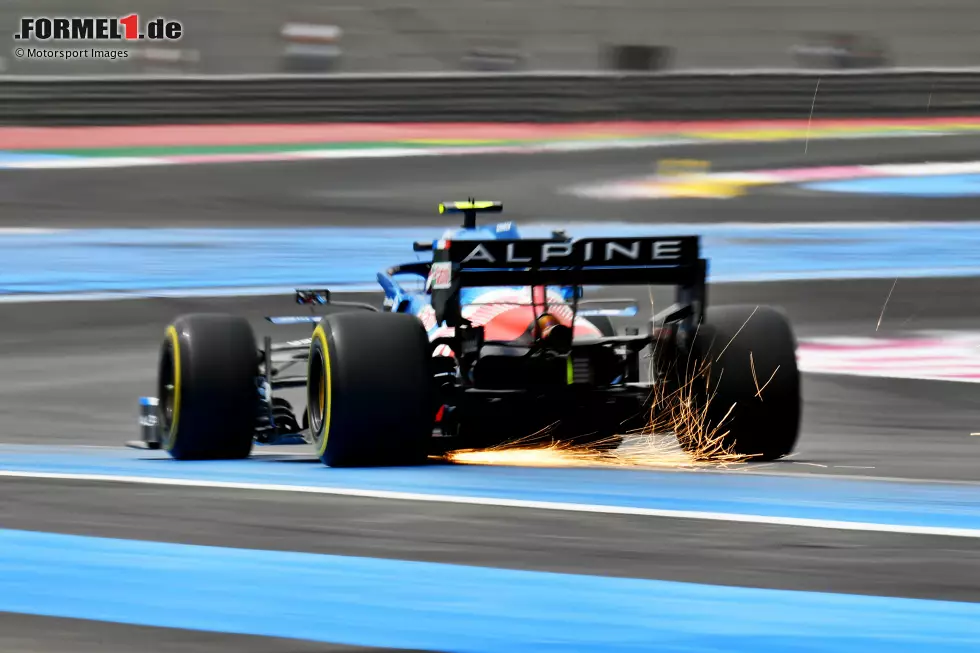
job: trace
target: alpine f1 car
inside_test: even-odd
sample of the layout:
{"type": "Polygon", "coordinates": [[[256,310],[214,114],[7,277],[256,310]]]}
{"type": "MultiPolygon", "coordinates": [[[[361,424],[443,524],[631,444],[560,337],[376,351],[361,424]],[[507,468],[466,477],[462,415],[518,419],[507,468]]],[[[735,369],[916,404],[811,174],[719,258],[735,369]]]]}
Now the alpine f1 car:
{"type": "Polygon", "coordinates": [[[559,231],[544,239],[524,239],[512,223],[477,226],[477,213],[502,211],[502,203],[469,201],[441,203],[439,211],[463,213],[463,228],[447,231],[441,240],[416,242],[413,250],[428,254],[425,260],[393,266],[377,274],[384,296],[383,307],[333,301],[329,290],[297,290],[296,301],[311,308],[311,314],[266,318],[273,324],[311,323],[311,337],[276,344],[267,336],[259,347],[249,320],[229,314],[188,314],[167,326],[159,362],[157,397],[143,398],[143,440],[134,445],[164,449],[177,459],[234,459],[248,457],[254,444],[308,443],[327,466],[410,465],[447,451],[494,446],[535,436],[556,441],[606,445],[670,412],[689,416],[673,428],[681,445],[693,452],[701,446],[697,429],[714,429],[725,452],[769,461],[791,453],[797,440],[800,417],[800,382],[791,327],[781,311],[761,306],[707,307],[706,268],[698,236],[572,239],[559,231]],[[676,303],[653,316],[643,328],[614,329],[614,318],[630,311],[608,307],[624,300],[585,299],[586,287],[675,285],[676,303]],[[286,388],[306,388],[306,406],[300,418],[281,394],[286,388]],[[418,289],[406,289],[399,280],[414,276],[418,289]]]}

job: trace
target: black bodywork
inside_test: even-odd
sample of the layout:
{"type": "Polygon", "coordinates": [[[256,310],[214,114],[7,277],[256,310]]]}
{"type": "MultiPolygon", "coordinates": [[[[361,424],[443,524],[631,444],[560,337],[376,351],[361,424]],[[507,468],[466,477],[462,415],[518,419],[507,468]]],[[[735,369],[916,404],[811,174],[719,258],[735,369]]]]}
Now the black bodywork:
{"type": "MultiPolygon", "coordinates": [[[[453,335],[432,340],[431,347],[449,346],[454,357],[433,357],[433,377],[437,387],[436,449],[480,448],[515,441],[603,442],[647,424],[657,384],[668,381],[657,377],[693,337],[705,311],[707,261],[701,257],[698,236],[568,240],[564,238],[534,240],[442,241],[434,245],[432,262],[421,264],[433,282],[431,300],[438,323],[454,328],[453,335]],[[676,303],[653,318],[646,333],[573,340],[570,329],[545,333],[535,327],[517,341],[486,341],[483,328],[462,317],[460,289],[470,287],[513,286],[574,288],[569,305],[577,313],[583,286],[676,285],[676,303]],[[641,365],[649,357],[653,376],[641,382],[641,365]]],[[[534,314],[547,313],[547,306],[537,306],[534,314]]]]}

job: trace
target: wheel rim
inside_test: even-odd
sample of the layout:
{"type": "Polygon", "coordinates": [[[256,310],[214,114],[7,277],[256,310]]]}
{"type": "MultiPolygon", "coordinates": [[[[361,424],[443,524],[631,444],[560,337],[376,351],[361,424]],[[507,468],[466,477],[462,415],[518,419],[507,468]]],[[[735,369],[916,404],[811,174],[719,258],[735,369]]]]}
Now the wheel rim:
{"type": "Polygon", "coordinates": [[[325,409],[325,388],[326,384],[324,367],[321,363],[320,367],[319,390],[318,396],[319,398],[318,407],[319,405],[318,415],[322,416],[325,409]]]}
{"type": "Polygon", "coordinates": [[[318,350],[314,353],[312,362],[314,367],[314,372],[311,376],[309,415],[310,427],[313,435],[319,437],[326,408],[326,369],[322,352],[318,350]]]}
{"type": "Polygon", "coordinates": [[[161,430],[165,437],[168,444],[172,441],[176,399],[175,386],[175,365],[173,345],[169,338],[165,343],[161,364],[158,394],[161,426],[161,430]]]}

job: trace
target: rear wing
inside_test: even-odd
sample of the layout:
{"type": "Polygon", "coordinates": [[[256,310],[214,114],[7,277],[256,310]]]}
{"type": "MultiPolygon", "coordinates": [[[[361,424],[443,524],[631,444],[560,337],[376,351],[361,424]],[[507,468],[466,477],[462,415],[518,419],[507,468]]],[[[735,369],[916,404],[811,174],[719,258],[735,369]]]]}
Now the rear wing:
{"type": "Polygon", "coordinates": [[[707,261],[701,257],[699,236],[656,237],[510,240],[445,240],[434,243],[432,261],[426,285],[432,294],[432,302],[438,322],[445,320],[450,327],[459,317],[459,289],[465,287],[496,286],[674,285],[679,287],[678,302],[692,307],[699,316],[703,312],[707,261]]]}
{"type": "Polygon", "coordinates": [[[530,240],[486,240],[438,241],[433,250],[433,269],[437,270],[435,282],[446,283],[446,272],[463,287],[509,285],[609,285],[640,284],[681,285],[701,277],[705,261],[700,258],[699,236],[678,237],[604,238],[569,240],[540,239],[530,240]]]}

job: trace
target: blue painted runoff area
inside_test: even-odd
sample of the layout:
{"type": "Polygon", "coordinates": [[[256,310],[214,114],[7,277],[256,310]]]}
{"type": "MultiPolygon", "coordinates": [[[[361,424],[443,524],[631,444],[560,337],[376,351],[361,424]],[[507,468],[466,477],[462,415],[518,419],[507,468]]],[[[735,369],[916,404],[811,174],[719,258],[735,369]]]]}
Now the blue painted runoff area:
{"type": "MultiPolygon", "coordinates": [[[[199,292],[207,290],[232,294],[239,288],[291,288],[299,286],[324,286],[340,288],[376,288],[376,272],[397,263],[419,260],[410,246],[414,240],[439,238],[445,230],[439,227],[395,228],[354,228],[326,227],[269,229],[119,229],[59,230],[37,233],[0,230],[0,295],[49,293],[146,292],[199,292]]],[[[701,225],[679,224],[648,225],[615,223],[541,224],[522,228],[525,236],[547,236],[552,227],[563,226],[575,237],[696,234],[703,236],[703,252],[710,260],[709,279],[714,282],[808,279],[968,276],[980,273],[980,222],[887,224],[885,223],[796,225],[734,224],[701,225]]]]}
{"type": "Polygon", "coordinates": [[[61,160],[77,159],[80,157],[69,155],[43,154],[30,152],[6,151],[0,150],[0,169],[13,165],[19,165],[39,163],[44,163],[52,161],[61,160]]]}
{"type": "Polygon", "coordinates": [[[288,552],[237,549],[0,530],[0,611],[98,621],[373,646],[472,653],[658,651],[796,651],[861,652],[977,651],[980,646],[980,604],[732,587],[288,552]]]}
{"type": "Polygon", "coordinates": [[[980,196],[980,174],[954,174],[952,175],[929,175],[917,177],[890,177],[851,179],[819,182],[804,184],[803,187],[814,190],[828,192],[937,198],[948,197],[963,197],[980,196]]]}
{"type": "MultiPolygon", "coordinates": [[[[255,454],[248,461],[176,461],[159,451],[18,445],[0,445],[0,471],[137,477],[378,491],[506,500],[537,501],[604,506],[843,521],[860,523],[980,530],[980,486],[845,479],[829,477],[761,475],[727,471],[662,471],[613,468],[539,468],[438,464],[409,468],[336,469],[325,467],[314,456],[255,454]]],[[[303,445],[298,445],[295,453],[306,454],[303,445]]]]}

